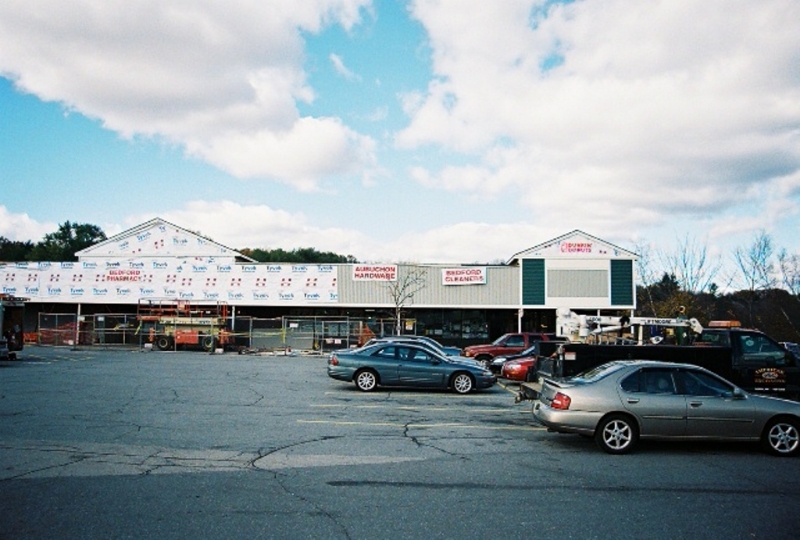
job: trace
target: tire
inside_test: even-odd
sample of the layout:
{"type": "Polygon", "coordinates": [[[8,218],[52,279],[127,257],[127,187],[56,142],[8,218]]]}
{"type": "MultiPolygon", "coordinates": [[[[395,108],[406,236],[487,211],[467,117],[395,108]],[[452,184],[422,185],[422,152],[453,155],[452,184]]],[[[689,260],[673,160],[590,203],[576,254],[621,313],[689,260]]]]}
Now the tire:
{"type": "Polygon", "coordinates": [[[216,343],[214,336],[204,336],[201,341],[201,344],[204,350],[209,351],[213,351],[215,347],[216,343]]]}
{"type": "Polygon", "coordinates": [[[165,336],[158,336],[155,343],[157,348],[163,351],[172,349],[172,341],[169,337],[165,336]]]}
{"type": "Polygon", "coordinates": [[[637,443],[639,437],[638,428],[632,418],[628,416],[619,414],[613,414],[602,419],[596,428],[594,437],[597,444],[604,452],[611,454],[624,454],[630,452],[637,443]]]}
{"type": "Polygon", "coordinates": [[[475,385],[473,378],[469,373],[461,372],[454,375],[451,380],[451,387],[453,391],[459,394],[466,394],[472,391],[475,385]]]}
{"type": "Polygon", "coordinates": [[[778,418],[771,421],[767,426],[762,437],[762,444],[766,451],[774,455],[784,457],[794,456],[800,454],[800,422],[794,419],[788,418],[778,418]]]}
{"type": "Polygon", "coordinates": [[[366,392],[374,391],[377,387],[378,383],[378,379],[377,375],[374,371],[367,369],[359,371],[355,374],[354,381],[359,390],[366,392]]]}

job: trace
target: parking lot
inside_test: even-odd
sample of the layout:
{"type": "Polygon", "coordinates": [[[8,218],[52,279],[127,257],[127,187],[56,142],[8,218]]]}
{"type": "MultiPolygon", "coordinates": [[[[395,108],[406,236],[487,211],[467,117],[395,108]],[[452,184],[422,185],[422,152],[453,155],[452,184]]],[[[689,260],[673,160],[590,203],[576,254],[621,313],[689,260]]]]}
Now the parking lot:
{"type": "Polygon", "coordinates": [[[751,445],[645,443],[631,456],[609,456],[599,451],[589,439],[548,433],[532,421],[529,403],[514,403],[514,388],[502,385],[463,396],[441,391],[389,390],[361,393],[353,385],[328,379],[322,356],[276,356],[28,347],[17,362],[0,362],[0,499],[3,505],[0,532],[2,538],[190,538],[468,538],[546,536],[571,538],[797,538],[800,460],[769,457],[751,445]]]}

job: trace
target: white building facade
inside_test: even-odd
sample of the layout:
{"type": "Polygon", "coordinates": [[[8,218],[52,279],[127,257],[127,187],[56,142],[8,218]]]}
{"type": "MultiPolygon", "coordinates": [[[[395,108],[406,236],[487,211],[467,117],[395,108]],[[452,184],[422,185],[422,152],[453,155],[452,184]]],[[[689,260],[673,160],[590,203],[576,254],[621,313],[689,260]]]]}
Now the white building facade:
{"type": "Polygon", "coordinates": [[[635,254],[578,230],[515,254],[502,265],[348,264],[286,264],[258,263],[236,251],[157,217],[77,253],[78,262],[20,262],[0,263],[0,292],[29,299],[29,312],[58,312],[99,313],[105,311],[134,311],[141,301],[164,299],[192,302],[224,302],[236,311],[253,316],[275,317],[295,314],[327,316],[388,317],[396,307],[396,285],[414,276],[415,292],[403,305],[404,315],[415,321],[413,333],[427,333],[444,341],[459,342],[490,339],[508,330],[553,330],[556,308],[593,311],[635,311],[635,254]]]}

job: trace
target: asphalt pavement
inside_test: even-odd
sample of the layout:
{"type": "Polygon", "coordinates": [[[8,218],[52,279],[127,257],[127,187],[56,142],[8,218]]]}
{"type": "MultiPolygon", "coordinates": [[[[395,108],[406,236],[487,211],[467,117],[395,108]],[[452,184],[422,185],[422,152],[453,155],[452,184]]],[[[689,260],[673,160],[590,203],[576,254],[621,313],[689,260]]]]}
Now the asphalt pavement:
{"type": "Polygon", "coordinates": [[[755,445],[642,443],[633,455],[611,457],[599,451],[590,439],[549,433],[533,421],[528,403],[514,403],[514,386],[504,385],[463,396],[443,391],[385,390],[362,394],[352,385],[327,378],[324,356],[281,356],[27,347],[16,362],[0,362],[0,538],[238,538],[325,539],[550,537],[555,538],[724,538],[729,539],[798,538],[800,460],[768,457],[755,445]]]}

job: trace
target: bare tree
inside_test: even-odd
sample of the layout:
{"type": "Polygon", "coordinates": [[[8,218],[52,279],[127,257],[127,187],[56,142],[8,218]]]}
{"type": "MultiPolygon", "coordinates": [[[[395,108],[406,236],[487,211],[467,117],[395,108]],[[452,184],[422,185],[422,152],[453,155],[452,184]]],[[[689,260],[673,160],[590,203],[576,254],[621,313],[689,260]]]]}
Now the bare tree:
{"type": "Polygon", "coordinates": [[[647,296],[651,316],[657,316],[656,306],[652,294],[652,286],[657,282],[656,273],[653,268],[652,263],[652,253],[650,244],[644,241],[640,241],[633,244],[633,250],[638,256],[636,262],[637,277],[642,290],[647,296]]]}
{"type": "Polygon", "coordinates": [[[777,281],[775,277],[773,259],[774,252],[771,237],[762,229],[755,235],[751,244],[746,247],[737,247],[734,251],[734,259],[739,273],[738,277],[739,287],[747,299],[748,321],[750,325],[755,324],[754,317],[754,308],[762,292],[775,288],[777,281]]]}
{"type": "Polygon", "coordinates": [[[399,266],[397,280],[388,282],[386,286],[392,300],[394,306],[395,332],[398,335],[402,334],[402,315],[407,305],[413,302],[414,295],[426,286],[427,272],[423,269],[418,268],[404,272],[402,270],[399,266]]]}
{"type": "Polygon", "coordinates": [[[789,254],[784,247],[779,253],[778,258],[781,282],[791,294],[800,300],[800,256],[793,254],[789,254]]]}
{"type": "Polygon", "coordinates": [[[734,252],[734,259],[740,273],[741,288],[750,291],[756,291],[774,288],[777,283],[774,272],[773,257],[774,253],[771,236],[762,230],[754,236],[752,243],[748,247],[737,247],[734,252]]]}
{"type": "Polygon", "coordinates": [[[718,257],[715,261],[709,258],[707,245],[699,243],[696,238],[691,237],[687,234],[683,239],[678,239],[678,249],[672,253],[660,253],[660,259],[666,274],[674,275],[682,291],[696,294],[712,290],[715,279],[721,267],[721,262],[718,257]]]}

